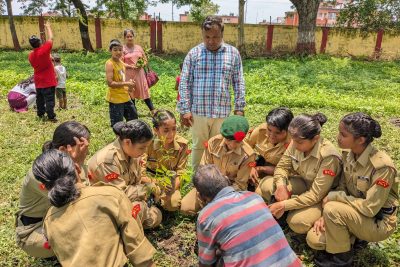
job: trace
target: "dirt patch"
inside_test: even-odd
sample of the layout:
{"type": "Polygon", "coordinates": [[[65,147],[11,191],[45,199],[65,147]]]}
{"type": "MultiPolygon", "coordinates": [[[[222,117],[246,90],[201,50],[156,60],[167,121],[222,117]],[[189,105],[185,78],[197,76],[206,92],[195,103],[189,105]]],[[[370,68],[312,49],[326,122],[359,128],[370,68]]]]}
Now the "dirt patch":
{"type": "Polygon", "coordinates": [[[400,128],[400,118],[393,118],[389,120],[390,122],[391,123],[395,126],[400,128]]]}

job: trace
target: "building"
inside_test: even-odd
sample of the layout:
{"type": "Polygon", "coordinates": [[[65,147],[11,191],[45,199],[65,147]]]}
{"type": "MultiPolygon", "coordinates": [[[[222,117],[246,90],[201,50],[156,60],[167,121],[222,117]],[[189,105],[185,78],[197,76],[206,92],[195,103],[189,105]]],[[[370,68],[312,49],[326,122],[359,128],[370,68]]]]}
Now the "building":
{"type": "Polygon", "coordinates": [[[152,15],[150,15],[146,12],[144,12],[139,18],[139,20],[149,21],[152,20],[152,15]]]}
{"type": "MultiPolygon", "coordinates": [[[[230,15],[217,15],[222,18],[223,23],[237,23],[239,22],[239,18],[232,13],[228,14],[230,15]]],[[[184,12],[186,13],[179,15],[180,19],[180,22],[189,22],[190,20],[190,13],[187,11],[184,12]]]]}
{"type": "MultiPolygon", "coordinates": [[[[345,4],[351,1],[352,0],[336,0],[336,4],[329,3],[329,1],[324,1],[320,4],[317,16],[317,18],[316,22],[317,26],[333,26],[336,24],[337,18],[340,12],[340,11],[345,4]]],[[[295,11],[287,11],[289,12],[285,12],[285,25],[298,26],[299,22],[299,17],[297,12],[295,11]]]]}

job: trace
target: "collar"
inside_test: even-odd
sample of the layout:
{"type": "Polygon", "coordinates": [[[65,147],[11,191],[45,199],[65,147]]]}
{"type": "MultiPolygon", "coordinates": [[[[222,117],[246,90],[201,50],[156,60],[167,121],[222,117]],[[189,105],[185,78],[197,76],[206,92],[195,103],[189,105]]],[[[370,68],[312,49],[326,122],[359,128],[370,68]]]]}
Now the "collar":
{"type": "Polygon", "coordinates": [[[233,187],[229,186],[228,186],[224,188],[220,191],[218,193],[211,202],[213,202],[219,199],[224,197],[229,194],[236,191],[235,190],[233,187]]]}
{"type": "Polygon", "coordinates": [[[242,140],[241,145],[234,149],[233,151],[228,151],[226,147],[225,139],[224,137],[222,141],[219,145],[220,148],[218,152],[220,153],[222,149],[223,150],[229,153],[230,152],[230,153],[234,153],[238,155],[241,155],[243,141],[242,140]]]}
{"type": "Polygon", "coordinates": [[[120,141],[120,140],[118,137],[113,143],[114,148],[115,146],[117,157],[118,155],[119,160],[124,161],[128,161],[128,160],[124,152],[123,151],[120,141]]]}
{"type": "Polygon", "coordinates": [[[211,51],[207,49],[204,43],[202,43],[203,49],[208,52],[212,53],[216,53],[223,52],[226,50],[227,46],[224,42],[223,40],[220,47],[217,51],[211,51]]]}
{"type": "MultiPolygon", "coordinates": [[[[314,146],[312,150],[308,156],[304,158],[307,158],[311,156],[315,158],[319,158],[319,157],[321,146],[323,142],[323,137],[320,137],[316,144],[314,146]]],[[[304,153],[303,154],[304,156],[304,153]]]]}
{"type": "MultiPolygon", "coordinates": [[[[156,150],[160,150],[158,149],[162,148],[162,141],[157,137],[155,137],[153,143],[153,149],[156,150]]],[[[175,135],[173,143],[174,143],[174,150],[180,150],[180,146],[178,142],[177,141],[177,136],[175,135]]]]}
{"type": "MultiPolygon", "coordinates": [[[[363,166],[364,167],[366,167],[369,161],[370,155],[373,149],[373,148],[372,144],[369,144],[365,149],[363,152],[357,160],[357,162],[363,166]]],[[[354,155],[351,151],[351,154],[354,161],[354,155]]]]}

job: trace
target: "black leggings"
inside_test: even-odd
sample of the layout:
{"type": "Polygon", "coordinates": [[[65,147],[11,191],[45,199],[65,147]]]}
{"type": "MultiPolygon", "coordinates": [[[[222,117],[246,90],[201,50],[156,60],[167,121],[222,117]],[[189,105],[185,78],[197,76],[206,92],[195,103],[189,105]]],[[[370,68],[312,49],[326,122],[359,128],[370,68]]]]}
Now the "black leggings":
{"type": "MultiPolygon", "coordinates": [[[[146,104],[150,111],[153,111],[154,109],[153,102],[152,104],[151,98],[146,98],[148,99],[144,99],[145,104],[146,104]]],[[[135,105],[136,105],[135,100],[136,99],[132,99],[132,100],[134,104],[135,105]]]]}

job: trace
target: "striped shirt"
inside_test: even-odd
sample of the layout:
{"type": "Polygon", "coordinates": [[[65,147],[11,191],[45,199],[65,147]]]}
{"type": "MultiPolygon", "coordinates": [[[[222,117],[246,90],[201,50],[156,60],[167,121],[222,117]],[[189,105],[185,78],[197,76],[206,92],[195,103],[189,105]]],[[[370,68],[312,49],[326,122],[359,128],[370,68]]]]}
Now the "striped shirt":
{"type": "Polygon", "coordinates": [[[301,263],[289,245],[282,230],[275,220],[261,197],[254,193],[245,191],[241,192],[237,192],[231,187],[226,187],[219,192],[212,202],[203,208],[199,215],[197,222],[197,235],[199,247],[199,259],[200,263],[210,265],[214,264],[218,259],[216,255],[217,250],[221,251],[221,256],[225,266],[229,267],[234,266],[277,266],[281,267],[286,266],[301,266],[301,263]]]}
{"type": "Polygon", "coordinates": [[[180,98],[178,105],[181,114],[183,114],[191,112],[196,115],[212,118],[223,118],[229,116],[231,109],[231,102],[230,87],[232,84],[234,95],[234,100],[235,110],[243,111],[245,106],[245,88],[241,58],[237,49],[229,44],[222,43],[221,47],[215,52],[209,51],[203,43],[191,49],[184,60],[179,87],[179,92],[180,98]]]}

